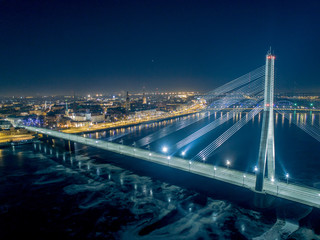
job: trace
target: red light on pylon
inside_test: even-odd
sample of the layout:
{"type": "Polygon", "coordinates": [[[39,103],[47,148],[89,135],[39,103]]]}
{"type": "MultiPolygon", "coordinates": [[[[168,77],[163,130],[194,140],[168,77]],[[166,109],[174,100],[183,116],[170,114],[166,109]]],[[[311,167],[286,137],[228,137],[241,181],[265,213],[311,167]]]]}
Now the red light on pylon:
{"type": "Polygon", "coordinates": [[[271,104],[266,104],[266,107],[269,107],[270,105],[271,104]]]}

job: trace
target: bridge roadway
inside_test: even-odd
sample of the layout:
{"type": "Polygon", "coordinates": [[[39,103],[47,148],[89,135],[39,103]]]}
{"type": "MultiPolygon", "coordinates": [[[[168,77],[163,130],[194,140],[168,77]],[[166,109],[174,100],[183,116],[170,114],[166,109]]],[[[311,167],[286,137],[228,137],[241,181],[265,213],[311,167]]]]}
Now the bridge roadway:
{"type": "MultiPolygon", "coordinates": [[[[158,153],[142,149],[110,142],[103,141],[95,139],[91,139],[48,129],[34,127],[24,126],[27,130],[47,135],[54,138],[58,138],[98,148],[141,159],[155,163],[172,167],[178,169],[225,182],[246,188],[255,191],[255,174],[250,173],[246,173],[228,168],[215,166],[204,163],[192,161],[177,157],[171,157],[158,153]]],[[[273,182],[265,178],[264,183],[264,193],[303,204],[318,208],[320,208],[320,189],[315,189],[310,187],[298,185],[277,180],[273,182]]]]}

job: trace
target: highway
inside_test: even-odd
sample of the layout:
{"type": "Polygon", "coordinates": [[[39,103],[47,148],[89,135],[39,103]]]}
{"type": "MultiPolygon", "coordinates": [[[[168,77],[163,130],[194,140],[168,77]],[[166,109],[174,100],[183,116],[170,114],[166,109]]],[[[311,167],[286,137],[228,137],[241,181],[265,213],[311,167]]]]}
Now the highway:
{"type": "Polygon", "coordinates": [[[137,117],[130,119],[107,123],[99,123],[91,126],[75,127],[68,128],[64,129],[62,129],[63,132],[68,133],[79,133],[96,131],[103,130],[111,128],[125,127],[127,126],[136,125],[149,122],[162,120],[186,115],[196,113],[204,109],[204,106],[200,104],[196,104],[189,107],[179,111],[167,112],[164,113],[160,115],[150,115],[142,117],[137,117]]]}
{"type": "MultiPolygon", "coordinates": [[[[246,188],[255,191],[255,174],[250,173],[246,173],[239,171],[222,167],[217,167],[204,163],[192,161],[183,158],[166,156],[166,155],[142,149],[115,143],[92,139],[79,136],[51,130],[48,129],[24,126],[27,130],[47,135],[54,138],[58,138],[98,148],[141,159],[155,163],[172,167],[178,169],[225,182],[246,188]]],[[[264,181],[264,193],[310,206],[320,208],[320,189],[317,189],[306,186],[302,186],[277,180],[273,182],[266,178],[264,181]]]]}
{"type": "Polygon", "coordinates": [[[16,134],[14,135],[10,135],[0,136],[0,143],[13,142],[18,142],[26,140],[32,140],[30,139],[35,138],[30,134],[16,134]]]}

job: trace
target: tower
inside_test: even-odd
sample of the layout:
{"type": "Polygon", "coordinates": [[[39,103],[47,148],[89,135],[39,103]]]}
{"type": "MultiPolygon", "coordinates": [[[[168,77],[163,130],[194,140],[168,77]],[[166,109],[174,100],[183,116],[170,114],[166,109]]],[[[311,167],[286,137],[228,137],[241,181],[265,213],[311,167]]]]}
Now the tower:
{"type": "Polygon", "coordinates": [[[146,104],[147,104],[147,100],[144,92],[143,93],[143,100],[142,98],[143,102],[141,103],[146,104]]]}
{"type": "Polygon", "coordinates": [[[68,116],[69,116],[69,112],[67,100],[66,102],[65,115],[68,116]]]}
{"type": "Polygon", "coordinates": [[[126,112],[129,112],[130,110],[130,100],[128,90],[127,92],[125,106],[126,112]]]}
{"type": "Polygon", "coordinates": [[[266,171],[266,164],[267,166],[267,175],[269,180],[274,181],[275,173],[275,155],[274,132],[274,113],[273,109],[274,93],[274,68],[275,56],[271,54],[271,48],[266,56],[265,75],[264,103],[264,109],[262,127],[260,142],[258,161],[258,170],[257,172],[255,190],[258,191],[263,191],[263,183],[266,171]]]}

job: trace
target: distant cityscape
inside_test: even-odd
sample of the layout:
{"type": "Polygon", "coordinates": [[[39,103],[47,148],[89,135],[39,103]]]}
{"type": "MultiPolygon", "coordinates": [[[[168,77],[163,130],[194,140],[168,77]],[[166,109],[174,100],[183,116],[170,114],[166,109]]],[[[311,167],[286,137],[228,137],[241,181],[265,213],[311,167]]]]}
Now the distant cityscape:
{"type": "MultiPolygon", "coordinates": [[[[39,126],[53,129],[57,129],[69,133],[77,133],[139,124],[143,122],[149,122],[188,114],[200,111],[206,107],[207,103],[202,99],[203,94],[198,92],[143,92],[137,93],[124,92],[106,95],[100,94],[89,94],[85,96],[52,96],[2,97],[0,100],[0,144],[6,144],[30,140],[34,137],[27,130],[19,128],[19,124],[30,126],[39,126]]],[[[275,108],[287,108],[299,110],[315,110],[320,108],[320,96],[312,94],[289,94],[285,93],[276,95],[275,108]]],[[[250,108],[250,101],[247,101],[247,105],[234,105],[230,108],[250,108]]],[[[214,108],[219,108],[222,106],[210,106],[214,108]]],[[[244,96],[250,100],[251,96],[244,96]]],[[[229,98],[238,96],[229,96],[229,98]]]]}

